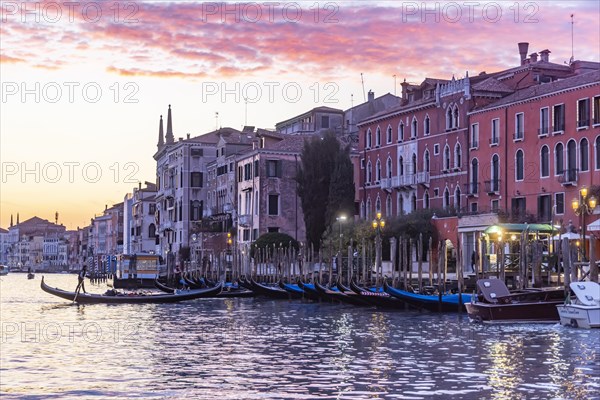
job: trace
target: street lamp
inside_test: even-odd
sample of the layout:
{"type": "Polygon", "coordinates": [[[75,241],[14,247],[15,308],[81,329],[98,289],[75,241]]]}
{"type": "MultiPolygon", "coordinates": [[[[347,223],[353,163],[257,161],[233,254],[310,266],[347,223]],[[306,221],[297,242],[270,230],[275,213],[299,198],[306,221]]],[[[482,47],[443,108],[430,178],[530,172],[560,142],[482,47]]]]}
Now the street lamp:
{"type": "Polygon", "coordinates": [[[372,222],[372,226],[376,233],[376,287],[379,282],[379,276],[381,271],[382,265],[382,242],[381,233],[385,226],[385,220],[383,220],[381,212],[377,212],[376,217],[372,222]]]}
{"type": "Polygon", "coordinates": [[[584,243],[586,231],[585,218],[586,215],[591,215],[596,207],[597,203],[597,199],[593,196],[588,197],[588,190],[585,186],[580,189],[578,198],[573,198],[572,203],[571,201],[572,208],[575,214],[580,217],[580,227],[583,259],[586,259],[585,247],[584,243]]]}

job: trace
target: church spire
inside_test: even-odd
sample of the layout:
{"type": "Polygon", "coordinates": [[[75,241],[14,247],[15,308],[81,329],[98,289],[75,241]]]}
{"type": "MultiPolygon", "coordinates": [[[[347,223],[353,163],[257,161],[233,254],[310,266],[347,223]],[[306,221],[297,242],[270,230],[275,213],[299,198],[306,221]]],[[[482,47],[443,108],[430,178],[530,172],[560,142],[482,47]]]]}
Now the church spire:
{"type": "Polygon", "coordinates": [[[172,127],[172,122],[171,105],[169,105],[167,120],[166,142],[165,143],[170,144],[174,143],[174,137],[172,127]]]}
{"type": "Polygon", "coordinates": [[[159,129],[159,135],[158,142],[157,146],[159,149],[163,147],[164,143],[163,123],[162,115],[160,116],[159,129]]]}

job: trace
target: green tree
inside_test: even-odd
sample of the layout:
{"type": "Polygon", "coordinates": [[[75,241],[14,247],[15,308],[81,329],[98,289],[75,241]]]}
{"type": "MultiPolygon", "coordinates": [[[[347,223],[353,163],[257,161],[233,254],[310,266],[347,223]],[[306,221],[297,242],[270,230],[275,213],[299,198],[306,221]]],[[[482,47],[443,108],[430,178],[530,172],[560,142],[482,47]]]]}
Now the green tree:
{"type": "Polygon", "coordinates": [[[294,249],[299,250],[299,244],[294,238],[289,235],[284,233],[274,232],[262,234],[252,245],[251,248],[251,257],[254,257],[255,252],[260,249],[261,250],[267,248],[271,255],[273,248],[277,248],[282,247],[286,248],[291,245],[294,249]]]}
{"type": "Polygon", "coordinates": [[[318,251],[324,234],[334,221],[339,212],[346,212],[349,218],[354,215],[354,195],[353,170],[348,148],[341,148],[340,143],[333,132],[327,132],[322,138],[317,136],[305,142],[301,157],[301,162],[297,177],[298,185],[298,194],[301,200],[308,243],[313,245],[314,249],[318,251]]]}

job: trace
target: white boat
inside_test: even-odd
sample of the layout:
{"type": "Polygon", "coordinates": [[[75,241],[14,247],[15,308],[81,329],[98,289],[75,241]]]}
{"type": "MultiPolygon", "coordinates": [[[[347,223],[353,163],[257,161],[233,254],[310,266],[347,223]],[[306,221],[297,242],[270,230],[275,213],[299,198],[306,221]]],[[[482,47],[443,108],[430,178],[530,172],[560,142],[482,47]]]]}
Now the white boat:
{"type": "Polygon", "coordinates": [[[557,308],[559,315],[561,324],[563,325],[584,328],[600,328],[600,285],[595,282],[574,282],[570,284],[570,288],[575,293],[575,297],[567,299],[563,305],[558,305],[557,308]]]}
{"type": "Polygon", "coordinates": [[[0,265],[0,276],[8,275],[9,271],[9,267],[5,265],[0,265]]]}

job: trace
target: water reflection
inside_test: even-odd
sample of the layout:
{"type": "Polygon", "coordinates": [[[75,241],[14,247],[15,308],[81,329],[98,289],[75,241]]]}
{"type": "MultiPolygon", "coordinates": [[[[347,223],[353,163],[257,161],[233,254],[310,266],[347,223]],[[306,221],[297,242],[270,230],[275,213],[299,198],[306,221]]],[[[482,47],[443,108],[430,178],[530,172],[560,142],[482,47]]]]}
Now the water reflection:
{"type": "MultiPolygon", "coordinates": [[[[598,332],[569,329],[554,325],[485,326],[470,323],[464,316],[405,312],[384,312],[347,306],[253,299],[204,299],[176,305],[98,305],[76,306],[42,292],[37,283],[16,275],[4,278],[0,284],[2,347],[0,354],[0,387],[3,399],[25,395],[80,397],[195,398],[248,399],[259,398],[305,399],[319,397],[352,399],[377,398],[556,398],[585,399],[594,398],[600,390],[600,340],[598,332]]],[[[52,276],[53,286],[70,287],[71,277],[52,276]]]]}

